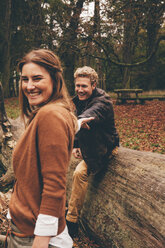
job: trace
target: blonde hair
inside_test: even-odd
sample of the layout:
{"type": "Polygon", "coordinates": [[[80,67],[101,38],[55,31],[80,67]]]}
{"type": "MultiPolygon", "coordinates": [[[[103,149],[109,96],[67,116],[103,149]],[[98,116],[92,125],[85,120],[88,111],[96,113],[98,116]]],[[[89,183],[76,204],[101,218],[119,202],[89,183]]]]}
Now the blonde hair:
{"type": "Polygon", "coordinates": [[[94,69],[88,66],[84,66],[84,67],[77,68],[77,69],[74,74],[74,77],[75,79],[79,77],[88,77],[90,80],[91,84],[92,84],[96,83],[97,85],[98,79],[98,75],[94,69]]]}
{"type": "MultiPolygon", "coordinates": [[[[43,105],[47,104],[49,102],[59,102],[59,103],[64,105],[69,111],[73,113],[74,109],[74,106],[71,100],[69,95],[63,78],[62,71],[61,63],[58,57],[51,51],[47,49],[37,49],[31,51],[25,55],[19,63],[18,65],[18,69],[22,74],[22,69],[25,64],[30,63],[34,63],[45,68],[50,75],[53,83],[53,91],[51,96],[48,100],[47,102],[43,103],[43,105]]],[[[21,116],[25,123],[25,118],[28,118],[28,124],[33,119],[39,108],[35,108],[29,104],[28,100],[24,93],[22,89],[22,83],[20,79],[19,96],[21,112],[21,116]]]]}

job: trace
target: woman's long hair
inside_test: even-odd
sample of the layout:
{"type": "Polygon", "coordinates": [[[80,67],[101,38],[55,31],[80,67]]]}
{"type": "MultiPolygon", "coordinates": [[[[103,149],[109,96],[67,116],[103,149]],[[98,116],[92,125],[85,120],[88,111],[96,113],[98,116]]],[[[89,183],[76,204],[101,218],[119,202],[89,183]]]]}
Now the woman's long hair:
{"type": "MultiPolygon", "coordinates": [[[[25,55],[21,61],[19,62],[18,67],[19,72],[22,73],[22,69],[25,64],[30,63],[34,63],[45,68],[50,75],[53,83],[53,91],[51,96],[48,100],[47,102],[43,103],[43,105],[47,104],[49,102],[56,102],[60,104],[63,104],[72,114],[74,110],[74,106],[69,96],[63,77],[61,64],[59,58],[51,51],[47,49],[37,49],[31,51],[25,55]]],[[[27,98],[24,93],[22,89],[22,83],[20,79],[19,95],[19,99],[21,111],[21,116],[25,122],[26,117],[28,119],[28,123],[33,119],[35,115],[38,110],[38,108],[34,108],[33,106],[30,106],[27,98]]]]}

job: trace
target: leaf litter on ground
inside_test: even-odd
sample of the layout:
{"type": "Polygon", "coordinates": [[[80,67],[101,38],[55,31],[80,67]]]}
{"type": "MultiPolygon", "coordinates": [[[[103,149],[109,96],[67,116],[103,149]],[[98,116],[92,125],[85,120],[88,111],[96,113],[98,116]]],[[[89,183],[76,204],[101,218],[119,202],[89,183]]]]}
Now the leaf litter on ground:
{"type": "Polygon", "coordinates": [[[124,147],[126,147],[137,150],[150,151],[165,154],[165,101],[152,100],[154,101],[147,101],[144,105],[138,104],[134,104],[114,105],[115,118],[116,122],[116,127],[119,133],[120,139],[120,144],[124,147]]]}

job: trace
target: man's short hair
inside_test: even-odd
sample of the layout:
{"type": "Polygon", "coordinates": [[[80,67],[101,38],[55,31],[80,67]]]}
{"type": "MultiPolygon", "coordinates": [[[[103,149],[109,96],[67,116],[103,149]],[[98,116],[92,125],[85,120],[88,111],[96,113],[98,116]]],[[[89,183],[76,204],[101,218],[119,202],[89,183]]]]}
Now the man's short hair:
{"type": "Polygon", "coordinates": [[[98,75],[94,69],[88,66],[84,66],[84,67],[77,68],[77,69],[74,74],[74,79],[78,78],[79,77],[86,77],[90,79],[91,83],[92,84],[96,83],[97,85],[98,79],[98,75]]]}

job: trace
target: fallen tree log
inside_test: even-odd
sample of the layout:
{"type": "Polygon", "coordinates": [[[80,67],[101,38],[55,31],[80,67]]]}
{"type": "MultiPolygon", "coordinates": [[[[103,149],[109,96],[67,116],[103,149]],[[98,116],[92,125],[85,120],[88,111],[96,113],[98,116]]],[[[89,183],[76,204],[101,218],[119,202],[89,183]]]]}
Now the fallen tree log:
{"type": "Polygon", "coordinates": [[[4,132],[3,129],[4,128],[0,129],[0,169],[2,169],[6,171],[6,172],[0,179],[0,188],[5,187],[5,186],[10,184],[13,182],[14,178],[13,170],[11,165],[12,163],[12,155],[13,149],[19,137],[20,137],[24,130],[24,126],[23,123],[20,118],[18,118],[14,120],[10,119],[9,120],[7,123],[11,123],[10,124],[8,132],[4,132]]]}
{"type": "Polygon", "coordinates": [[[11,165],[12,155],[13,149],[18,139],[24,130],[23,123],[19,117],[15,120],[9,119],[7,116],[5,108],[3,88],[1,82],[0,83],[0,176],[2,173],[2,171],[6,171],[6,173],[4,176],[0,177],[0,187],[1,189],[7,185],[11,184],[13,182],[14,178],[13,170],[11,165]]]}
{"type": "MultiPolygon", "coordinates": [[[[90,235],[104,248],[164,248],[165,246],[165,163],[165,155],[158,154],[150,152],[145,152],[137,151],[121,147],[117,156],[112,159],[109,164],[107,170],[94,176],[90,176],[88,189],[80,219],[82,224],[89,235],[90,235]]],[[[68,174],[67,189],[67,199],[69,199],[71,188],[73,170],[80,160],[72,159],[68,174]]]]}

